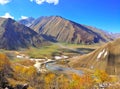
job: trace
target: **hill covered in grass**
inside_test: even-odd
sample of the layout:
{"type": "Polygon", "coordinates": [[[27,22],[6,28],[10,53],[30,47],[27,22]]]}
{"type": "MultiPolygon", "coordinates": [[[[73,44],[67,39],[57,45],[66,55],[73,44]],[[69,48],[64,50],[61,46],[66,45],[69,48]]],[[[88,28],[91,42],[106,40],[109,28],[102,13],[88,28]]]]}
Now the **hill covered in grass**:
{"type": "Polygon", "coordinates": [[[120,50],[119,52],[120,48],[120,39],[118,39],[114,41],[108,43],[103,46],[102,46],[94,51],[88,54],[80,56],[76,58],[71,58],[71,60],[69,64],[73,67],[76,68],[81,68],[79,67],[86,68],[94,70],[98,69],[103,70],[105,70],[108,74],[115,75],[119,75],[120,73],[120,50]]]}

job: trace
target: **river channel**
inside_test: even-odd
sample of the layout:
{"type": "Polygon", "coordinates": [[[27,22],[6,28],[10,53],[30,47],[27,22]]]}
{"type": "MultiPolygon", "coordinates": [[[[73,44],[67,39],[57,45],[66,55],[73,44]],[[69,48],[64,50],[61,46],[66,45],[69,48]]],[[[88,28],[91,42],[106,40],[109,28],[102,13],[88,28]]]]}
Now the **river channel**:
{"type": "Polygon", "coordinates": [[[59,65],[54,62],[50,63],[47,63],[46,65],[46,69],[53,72],[62,73],[74,73],[79,75],[83,75],[85,73],[83,71],[74,69],[69,67],[63,67],[59,65]]]}

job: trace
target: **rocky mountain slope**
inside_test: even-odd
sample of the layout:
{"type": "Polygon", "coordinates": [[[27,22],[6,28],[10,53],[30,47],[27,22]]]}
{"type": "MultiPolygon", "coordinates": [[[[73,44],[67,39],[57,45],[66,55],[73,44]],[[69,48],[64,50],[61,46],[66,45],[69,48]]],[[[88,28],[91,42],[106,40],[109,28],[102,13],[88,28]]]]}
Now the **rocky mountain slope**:
{"type": "Polygon", "coordinates": [[[94,51],[91,53],[81,56],[80,56],[76,58],[72,58],[69,64],[73,67],[77,68],[84,67],[82,68],[96,69],[105,70],[110,74],[114,74],[119,75],[120,73],[120,39],[118,39],[112,42],[110,42],[94,51]]]}
{"type": "Polygon", "coordinates": [[[51,16],[49,17],[41,17],[35,20],[31,26],[30,26],[32,29],[38,33],[43,35],[46,39],[53,40],[61,42],[74,43],[78,43],[89,44],[101,42],[106,42],[111,40],[111,37],[110,37],[102,31],[98,29],[93,27],[87,26],[80,24],[77,23],[66,19],[59,16],[51,16]]]}
{"type": "Polygon", "coordinates": [[[13,49],[26,48],[30,46],[34,46],[36,47],[40,45],[43,39],[39,37],[37,33],[29,28],[21,24],[20,24],[17,22],[9,18],[8,19],[2,18],[0,18],[0,48],[5,49],[11,49],[9,50],[13,49]]]}

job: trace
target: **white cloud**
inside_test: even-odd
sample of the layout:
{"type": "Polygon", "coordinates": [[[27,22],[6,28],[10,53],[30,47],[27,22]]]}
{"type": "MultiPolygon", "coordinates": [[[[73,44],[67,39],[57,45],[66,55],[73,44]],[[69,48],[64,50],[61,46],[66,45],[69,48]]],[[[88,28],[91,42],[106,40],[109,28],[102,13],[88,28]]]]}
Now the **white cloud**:
{"type": "Polygon", "coordinates": [[[3,5],[8,3],[12,0],[0,0],[0,4],[3,5]]]}
{"type": "Polygon", "coordinates": [[[41,4],[45,2],[49,3],[51,3],[49,4],[54,3],[54,5],[57,5],[59,2],[59,0],[29,0],[32,2],[36,2],[37,4],[41,4]]]}
{"type": "Polygon", "coordinates": [[[50,3],[54,3],[54,5],[57,5],[59,2],[59,0],[46,0],[46,2],[50,3]]]}
{"type": "Polygon", "coordinates": [[[21,16],[20,20],[21,19],[27,19],[29,17],[25,16],[21,16]]]}
{"type": "Polygon", "coordinates": [[[7,11],[7,14],[6,12],[4,16],[0,16],[1,17],[6,18],[10,18],[14,19],[13,15],[12,17],[7,11]]]}

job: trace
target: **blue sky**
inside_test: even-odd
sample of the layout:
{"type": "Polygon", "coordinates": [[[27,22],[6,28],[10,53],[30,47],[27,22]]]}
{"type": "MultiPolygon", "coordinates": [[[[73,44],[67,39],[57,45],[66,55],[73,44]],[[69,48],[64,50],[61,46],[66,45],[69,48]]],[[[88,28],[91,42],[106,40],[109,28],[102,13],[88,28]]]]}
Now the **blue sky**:
{"type": "Polygon", "coordinates": [[[115,32],[120,32],[120,0],[0,0],[0,16],[3,17],[10,17],[15,19],[18,20],[21,18],[32,17],[37,18],[41,16],[45,16],[58,15],[68,19],[79,23],[88,25],[96,27],[110,32],[117,33],[115,32]]]}

